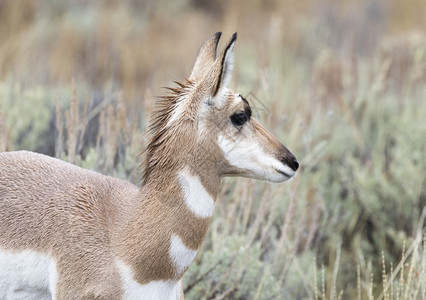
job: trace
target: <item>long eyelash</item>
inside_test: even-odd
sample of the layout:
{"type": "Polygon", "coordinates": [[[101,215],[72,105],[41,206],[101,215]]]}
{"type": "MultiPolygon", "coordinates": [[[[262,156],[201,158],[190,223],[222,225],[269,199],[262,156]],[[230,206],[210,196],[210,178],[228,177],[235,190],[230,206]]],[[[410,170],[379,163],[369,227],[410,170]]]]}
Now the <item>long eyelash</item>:
{"type": "Polygon", "coordinates": [[[249,117],[249,119],[252,115],[252,111],[250,106],[246,98],[245,98],[241,95],[239,95],[242,100],[243,100],[244,104],[244,109],[246,113],[249,117]]]}

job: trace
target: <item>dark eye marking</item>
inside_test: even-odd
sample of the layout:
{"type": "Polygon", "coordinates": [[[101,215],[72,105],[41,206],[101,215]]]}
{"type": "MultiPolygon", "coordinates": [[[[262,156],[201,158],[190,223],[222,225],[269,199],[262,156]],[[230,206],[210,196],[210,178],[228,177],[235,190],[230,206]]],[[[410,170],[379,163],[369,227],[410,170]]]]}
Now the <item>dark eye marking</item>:
{"type": "Polygon", "coordinates": [[[250,118],[250,116],[246,111],[242,111],[234,114],[230,117],[232,123],[236,126],[241,126],[245,124],[250,118]]]}
{"type": "Polygon", "coordinates": [[[240,95],[240,96],[244,103],[244,110],[233,114],[230,118],[233,125],[240,127],[243,125],[251,118],[252,112],[248,102],[245,98],[240,95]]]}

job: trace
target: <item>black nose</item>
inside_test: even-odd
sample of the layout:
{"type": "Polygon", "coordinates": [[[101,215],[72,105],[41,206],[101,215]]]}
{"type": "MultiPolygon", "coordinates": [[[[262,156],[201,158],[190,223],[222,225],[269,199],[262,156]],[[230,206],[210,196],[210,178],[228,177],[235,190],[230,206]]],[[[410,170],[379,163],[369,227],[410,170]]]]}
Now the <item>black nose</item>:
{"type": "Polygon", "coordinates": [[[297,158],[294,158],[293,163],[293,165],[289,166],[295,171],[297,171],[298,167],[299,169],[299,164],[297,160],[295,159],[297,158]]]}
{"type": "Polygon", "coordinates": [[[297,171],[298,167],[299,169],[299,164],[297,160],[294,156],[290,156],[292,157],[282,157],[281,160],[282,163],[290,167],[293,171],[297,171]]]}

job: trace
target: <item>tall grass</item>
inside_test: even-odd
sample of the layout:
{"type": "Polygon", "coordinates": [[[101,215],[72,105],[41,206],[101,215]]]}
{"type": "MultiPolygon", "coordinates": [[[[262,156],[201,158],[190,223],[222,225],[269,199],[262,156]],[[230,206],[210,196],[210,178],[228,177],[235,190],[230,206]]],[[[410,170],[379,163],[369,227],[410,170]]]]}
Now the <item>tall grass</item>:
{"type": "Polygon", "coordinates": [[[425,18],[420,12],[426,10],[425,1],[326,1],[176,1],[171,4],[161,1],[129,1],[115,2],[5,1],[0,4],[0,129],[0,150],[28,149],[56,156],[82,166],[138,183],[140,178],[140,153],[146,143],[146,125],[161,87],[188,75],[200,43],[215,31],[222,30],[227,34],[238,31],[233,88],[248,97],[257,117],[296,154],[301,164],[299,175],[289,183],[278,185],[246,179],[224,179],[206,241],[184,278],[187,299],[424,299],[426,291],[425,209],[426,205],[426,55],[425,18]]]}

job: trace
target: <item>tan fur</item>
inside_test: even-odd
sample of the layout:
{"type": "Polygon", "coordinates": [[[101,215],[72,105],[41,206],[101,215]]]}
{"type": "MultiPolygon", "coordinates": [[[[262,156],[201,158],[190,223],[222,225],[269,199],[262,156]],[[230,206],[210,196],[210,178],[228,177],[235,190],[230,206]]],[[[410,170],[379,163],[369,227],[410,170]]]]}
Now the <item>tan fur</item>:
{"type": "Polygon", "coordinates": [[[248,171],[232,166],[225,158],[217,143],[219,133],[232,139],[243,138],[255,141],[268,153],[280,159],[294,160],[294,156],[275,138],[252,118],[240,131],[228,120],[233,113],[249,108],[247,102],[238,100],[238,95],[229,90],[223,90],[225,56],[236,40],[236,34],[217,58],[216,49],[220,34],[216,34],[203,44],[189,79],[172,89],[170,95],[161,99],[151,127],[152,138],[147,148],[142,187],[138,187],[127,182],[86,170],[53,158],[25,151],[0,153],[0,248],[13,251],[32,250],[49,255],[56,260],[58,273],[57,299],[121,299],[123,294],[120,277],[115,262],[117,258],[133,269],[134,280],[143,285],[155,280],[180,280],[184,274],[177,272],[169,256],[170,239],[172,234],[179,236],[186,247],[195,250],[199,248],[208,229],[210,218],[201,218],[194,215],[185,203],[183,192],[176,173],[185,168],[198,178],[208,193],[215,199],[223,176],[253,176],[248,171]],[[224,91],[222,105],[215,106],[208,103],[219,90],[224,91]],[[171,123],[172,116],[178,108],[183,112],[171,123]]]}

